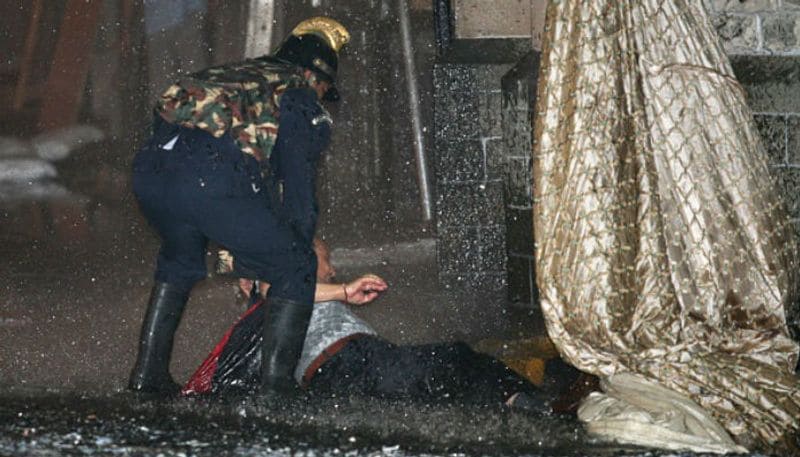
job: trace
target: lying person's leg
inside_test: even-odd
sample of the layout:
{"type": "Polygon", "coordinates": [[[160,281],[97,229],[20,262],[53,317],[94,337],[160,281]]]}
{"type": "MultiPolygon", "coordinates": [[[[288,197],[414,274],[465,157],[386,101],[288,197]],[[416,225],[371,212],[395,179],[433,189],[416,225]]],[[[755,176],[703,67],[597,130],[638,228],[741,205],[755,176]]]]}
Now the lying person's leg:
{"type": "Polygon", "coordinates": [[[542,409],[547,409],[535,386],[515,373],[499,361],[487,355],[475,352],[463,343],[436,344],[409,346],[396,345],[377,337],[363,336],[348,343],[324,364],[320,368],[311,380],[309,386],[312,391],[375,396],[386,398],[400,398],[424,401],[461,401],[478,404],[501,404],[506,402],[515,394],[522,393],[539,402],[542,409]]]}

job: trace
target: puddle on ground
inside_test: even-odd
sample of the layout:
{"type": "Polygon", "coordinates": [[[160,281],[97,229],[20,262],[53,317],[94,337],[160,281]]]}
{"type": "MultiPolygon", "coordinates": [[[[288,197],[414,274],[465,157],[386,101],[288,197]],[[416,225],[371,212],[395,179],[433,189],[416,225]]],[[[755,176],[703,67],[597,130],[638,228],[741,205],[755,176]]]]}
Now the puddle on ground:
{"type": "Polygon", "coordinates": [[[306,396],[289,400],[277,398],[246,398],[222,401],[195,399],[167,400],[124,392],[107,395],[90,395],[31,392],[0,396],[0,455],[17,456],[83,455],[244,456],[252,455],[333,456],[377,455],[396,456],[523,455],[538,456],[673,456],[682,455],[608,445],[589,439],[575,419],[514,411],[498,406],[451,404],[422,404],[366,398],[343,398],[306,396]]]}

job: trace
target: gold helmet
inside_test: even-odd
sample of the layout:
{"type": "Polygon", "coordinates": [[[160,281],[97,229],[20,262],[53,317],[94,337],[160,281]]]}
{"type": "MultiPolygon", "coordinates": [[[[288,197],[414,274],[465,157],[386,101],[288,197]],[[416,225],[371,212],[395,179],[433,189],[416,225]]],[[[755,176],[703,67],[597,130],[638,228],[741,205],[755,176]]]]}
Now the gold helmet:
{"type": "Polygon", "coordinates": [[[350,35],[346,28],[336,20],[326,17],[314,17],[305,20],[297,25],[289,36],[280,46],[275,53],[275,57],[312,70],[320,77],[330,83],[330,88],[326,93],[324,99],[334,101],[340,98],[335,86],[338,64],[338,53],[341,49],[350,39],[350,35]]]}

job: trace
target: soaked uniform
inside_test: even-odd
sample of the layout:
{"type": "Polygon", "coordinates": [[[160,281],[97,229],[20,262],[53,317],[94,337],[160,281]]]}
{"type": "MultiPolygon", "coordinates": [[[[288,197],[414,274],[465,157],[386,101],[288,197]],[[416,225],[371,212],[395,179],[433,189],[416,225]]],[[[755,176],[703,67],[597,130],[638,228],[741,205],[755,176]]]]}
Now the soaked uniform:
{"type": "Polygon", "coordinates": [[[318,213],[315,195],[316,165],[330,138],[330,118],[318,102],[316,93],[308,87],[299,68],[265,56],[236,65],[208,69],[169,88],[162,96],[156,108],[153,136],[137,154],[134,161],[133,188],[143,213],[162,238],[155,274],[156,281],[183,286],[187,290],[206,276],[206,250],[209,239],[225,247],[237,258],[236,275],[271,282],[270,296],[307,303],[314,300],[316,257],[311,246],[318,213]],[[277,192],[279,184],[284,188],[281,196],[277,192]]]}

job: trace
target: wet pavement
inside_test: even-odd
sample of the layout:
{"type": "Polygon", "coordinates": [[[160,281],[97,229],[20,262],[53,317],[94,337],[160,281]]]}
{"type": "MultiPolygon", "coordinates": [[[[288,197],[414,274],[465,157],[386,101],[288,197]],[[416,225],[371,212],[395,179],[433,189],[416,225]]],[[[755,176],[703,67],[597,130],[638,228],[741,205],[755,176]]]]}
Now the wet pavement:
{"type": "Polygon", "coordinates": [[[371,399],[305,397],[286,402],[273,399],[245,399],[225,402],[182,399],[167,401],[121,393],[104,396],[72,396],[28,392],[17,396],[0,398],[0,453],[8,456],[83,455],[242,456],[255,455],[359,456],[366,455],[406,456],[512,455],[549,456],[637,456],[682,455],[607,445],[587,438],[579,424],[571,419],[537,415],[496,406],[458,405],[427,405],[371,399]]]}

